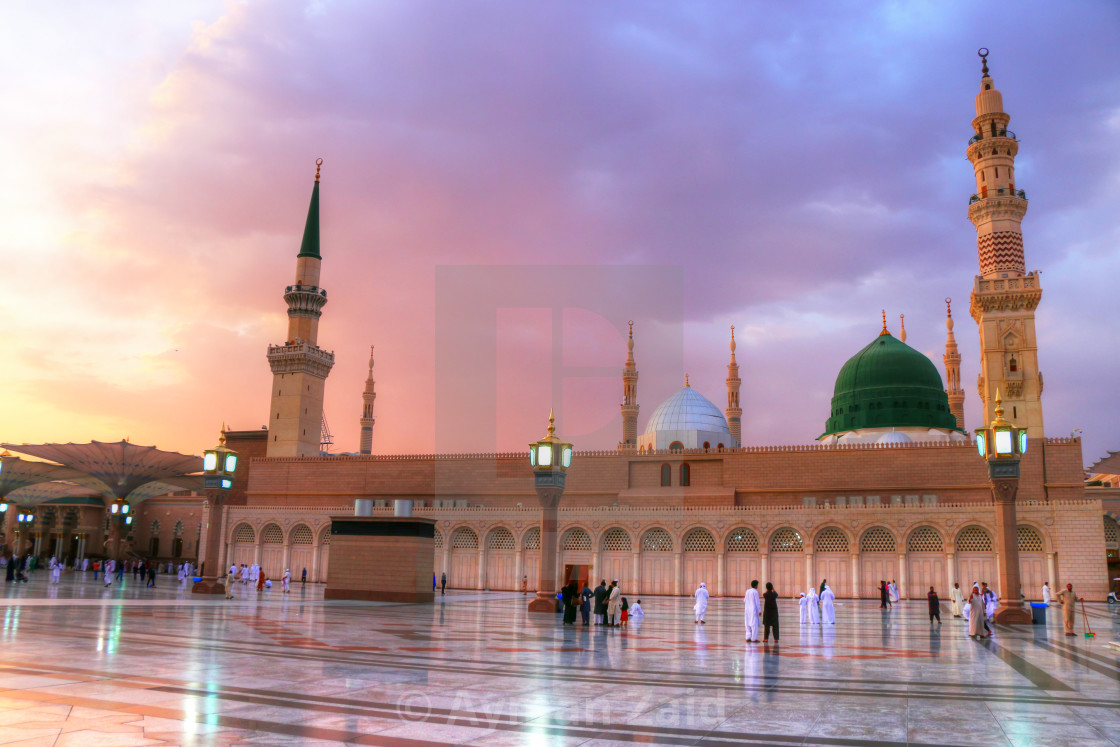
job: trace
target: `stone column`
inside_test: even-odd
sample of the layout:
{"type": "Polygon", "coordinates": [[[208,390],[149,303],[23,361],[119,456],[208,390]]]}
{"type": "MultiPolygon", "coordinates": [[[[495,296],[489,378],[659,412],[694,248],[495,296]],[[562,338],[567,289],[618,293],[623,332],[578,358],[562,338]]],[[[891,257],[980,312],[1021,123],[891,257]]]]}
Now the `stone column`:
{"type": "Polygon", "coordinates": [[[312,565],[310,577],[310,581],[317,583],[325,581],[319,577],[319,565],[322,546],[317,542],[313,544],[313,550],[312,565]]]}
{"type": "Polygon", "coordinates": [[[898,579],[900,601],[906,599],[912,598],[908,584],[907,571],[907,554],[901,551],[898,555],[898,564],[899,568],[898,579]]]}
{"type": "Polygon", "coordinates": [[[993,621],[1003,624],[1031,624],[1032,617],[1020,604],[1021,580],[1017,536],[1017,514],[1015,502],[1019,478],[1018,462],[1016,460],[1013,471],[1008,463],[989,463],[993,495],[996,511],[996,529],[997,551],[1002,561],[999,568],[999,578],[1000,606],[995,613],[993,621]]]}
{"type": "Polygon", "coordinates": [[[816,588],[817,584],[815,582],[813,571],[813,552],[804,552],[805,566],[805,588],[816,588]]]}
{"type": "Polygon", "coordinates": [[[955,552],[946,552],[947,564],[947,573],[948,579],[946,588],[951,591],[954,583],[959,583],[956,579],[955,552]]]}
{"type": "Polygon", "coordinates": [[[529,612],[542,612],[555,613],[557,608],[556,596],[558,531],[558,507],[564,490],[565,476],[563,472],[556,470],[550,472],[537,472],[534,476],[536,489],[541,507],[541,539],[539,584],[536,598],[530,601],[528,608],[529,612]]]}
{"type": "MultiPolygon", "coordinates": [[[[110,515],[109,530],[109,552],[107,553],[111,559],[119,561],[121,540],[122,540],[122,522],[119,514],[110,515]]],[[[38,554],[38,547],[35,547],[35,554],[38,554]]]]}
{"type": "MultiPolygon", "coordinates": [[[[1056,576],[1056,564],[1055,553],[1051,552],[1046,554],[1048,579],[1051,589],[1055,588],[1058,584],[1056,576]]],[[[1111,588],[1111,580],[1109,580],[1109,585],[1111,588]]]]}
{"type": "MultiPolygon", "coordinates": [[[[287,543],[284,545],[283,556],[283,568],[287,569],[291,569],[291,545],[287,543]]],[[[301,576],[301,574],[294,571],[292,573],[293,580],[295,580],[297,576],[301,576]]]]}
{"type": "MultiPolygon", "coordinates": [[[[525,575],[524,570],[524,548],[518,548],[515,554],[515,588],[521,589],[523,576],[525,575]]],[[[527,589],[527,579],[525,585],[527,589]]],[[[437,586],[438,584],[438,575],[437,577],[437,586]]]]}
{"type": "Polygon", "coordinates": [[[674,595],[681,596],[683,587],[683,566],[681,552],[675,552],[673,560],[674,576],[674,595]]]}
{"type": "Polygon", "coordinates": [[[488,559],[488,555],[485,547],[486,537],[482,536],[478,550],[478,568],[476,589],[485,591],[487,583],[487,575],[486,566],[488,559]]]}
{"type": "Polygon", "coordinates": [[[853,592],[852,597],[856,599],[863,598],[862,594],[859,564],[859,554],[854,552],[850,554],[851,560],[851,575],[853,592]]]}
{"type": "Polygon", "coordinates": [[[717,569],[716,588],[713,595],[720,596],[724,596],[728,595],[725,586],[726,573],[725,572],[725,554],[722,552],[717,552],[717,569]]]}
{"type": "Polygon", "coordinates": [[[600,551],[597,550],[592,552],[591,559],[591,567],[589,571],[589,585],[593,585],[593,580],[597,578],[601,578],[601,570],[600,563],[601,555],[600,551]]]}
{"type": "Polygon", "coordinates": [[[201,579],[192,586],[192,593],[209,594],[224,594],[224,585],[220,580],[225,574],[225,570],[222,566],[221,557],[223,510],[224,497],[219,489],[205,489],[206,499],[203,509],[203,526],[199,549],[199,562],[201,579]],[[205,572],[201,571],[205,562],[205,572]]]}
{"type": "Polygon", "coordinates": [[[640,585],[641,581],[640,577],[641,559],[640,552],[633,552],[633,573],[635,589],[635,594],[640,593],[640,585]]]}
{"type": "Polygon", "coordinates": [[[769,580],[769,560],[768,553],[761,553],[761,573],[760,584],[765,590],[765,585],[769,580]]]}

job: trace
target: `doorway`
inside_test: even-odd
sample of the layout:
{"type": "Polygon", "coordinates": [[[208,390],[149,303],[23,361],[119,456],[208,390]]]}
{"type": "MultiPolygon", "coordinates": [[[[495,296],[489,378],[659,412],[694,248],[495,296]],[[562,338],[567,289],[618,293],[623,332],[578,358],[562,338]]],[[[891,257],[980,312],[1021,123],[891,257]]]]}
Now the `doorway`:
{"type": "Polygon", "coordinates": [[[590,576],[590,565],[565,565],[562,585],[566,585],[574,581],[577,585],[577,591],[583,589],[588,583],[590,576]]]}

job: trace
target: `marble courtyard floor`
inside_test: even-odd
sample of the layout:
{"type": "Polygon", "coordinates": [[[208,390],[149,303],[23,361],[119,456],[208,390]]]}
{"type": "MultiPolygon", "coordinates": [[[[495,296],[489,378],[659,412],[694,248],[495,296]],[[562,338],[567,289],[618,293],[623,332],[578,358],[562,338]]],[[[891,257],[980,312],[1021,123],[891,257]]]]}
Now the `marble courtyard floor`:
{"type": "Polygon", "coordinates": [[[1120,744],[1120,659],[1108,646],[1119,620],[1103,604],[1089,606],[1096,639],[1066,638],[1054,613],[1047,628],[999,628],[993,640],[979,644],[966,637],[964,623],[943,613],[943,626],[929,625],[924,601],[905,603],[884,615],[874,602],[837,602],[837,626],[799,626],[793,602],[783,603],[781,647],[744,644],[741,600],[713,599],[705,626],[693,625],[689,599],[645,598],[646,620],[625,630],[561,627],[558,619],[528,618],[521,594],[454,592],[430,605],[380,605],[323,601],[321,587],[295,585],[291,595],[249,592],[239,584],[236,601],[192,596],[163,575],[154,591],[130,580],[107,591],[88,574],[68,573],[55,588],[40,571],[28,585],[4,585],[0,598],[0,743],[25,745],[308,744],[349,743],[403,747],[433,743],[500,745],[702,744],[707,745],[1103,745],[1120,744]]]}

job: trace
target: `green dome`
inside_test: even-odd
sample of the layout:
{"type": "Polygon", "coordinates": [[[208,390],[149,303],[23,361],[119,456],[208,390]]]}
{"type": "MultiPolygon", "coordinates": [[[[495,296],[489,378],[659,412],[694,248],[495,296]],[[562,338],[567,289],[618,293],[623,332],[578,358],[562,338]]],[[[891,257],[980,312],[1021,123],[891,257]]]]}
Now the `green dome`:
{"type": "Polygon", "coordinates": [[[866,428],[913,427],[957,430],[956,419],[950,411],[947,397],[940,374],[929,358],[889,334],[884,332],[844,364],[837,377],[832,400],[832,409],[823,436],[866,428]]]}

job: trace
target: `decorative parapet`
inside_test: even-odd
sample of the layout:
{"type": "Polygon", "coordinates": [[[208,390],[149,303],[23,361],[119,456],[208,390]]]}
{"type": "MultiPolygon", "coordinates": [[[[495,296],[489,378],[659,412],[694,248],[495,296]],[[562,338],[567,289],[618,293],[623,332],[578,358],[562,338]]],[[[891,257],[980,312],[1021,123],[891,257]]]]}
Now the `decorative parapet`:
{"type": "Polygon", "coordinates": [[[327,302],[327,291],[316,286],[304,285],[296,285],[286,286],[284,297],[288,305],[288,316],[304,316],[317,318],[321,316],[321,309],[327,302]]]}
{"type": "Polygon", "coordinates": [[[294,342],[281,345],[269,345],[267,355],[273,373],[309,373],[320,378],[326,378],[334,364],[335,357],[333,352],[328,352],[314,345],[304,342],[294,342]]]}

